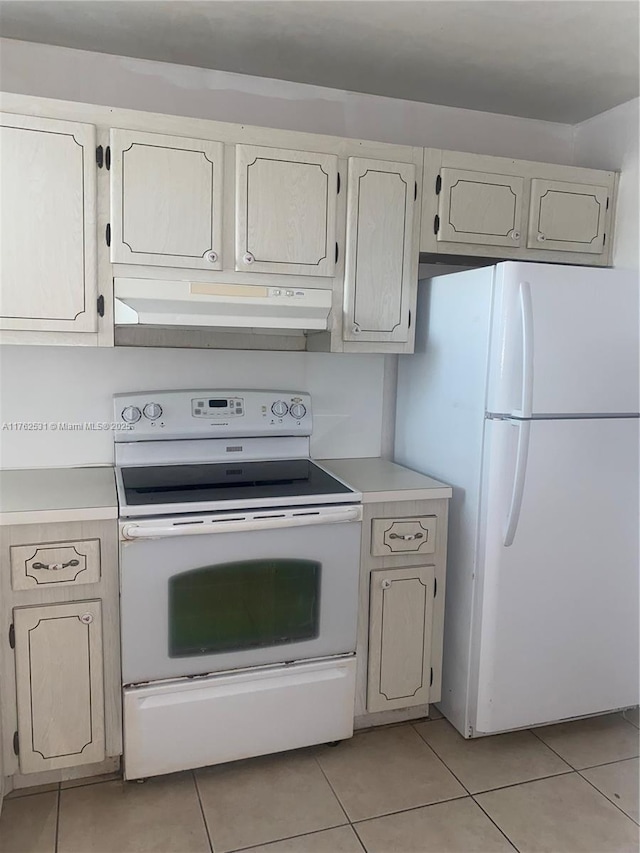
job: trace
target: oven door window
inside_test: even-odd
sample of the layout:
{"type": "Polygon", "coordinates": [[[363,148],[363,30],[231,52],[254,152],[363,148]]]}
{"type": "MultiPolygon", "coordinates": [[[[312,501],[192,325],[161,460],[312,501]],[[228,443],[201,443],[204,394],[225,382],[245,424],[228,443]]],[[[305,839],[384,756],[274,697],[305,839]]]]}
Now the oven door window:
{"type": "Polygon", "coordinates": [[[292,643],[317,638],[319,633],[321,564],[315,561],[292,559],[259,559],[233,562],[200,568],[173,576],[169,580],[169,657],[177,657],[201,655],[292,643]]]}

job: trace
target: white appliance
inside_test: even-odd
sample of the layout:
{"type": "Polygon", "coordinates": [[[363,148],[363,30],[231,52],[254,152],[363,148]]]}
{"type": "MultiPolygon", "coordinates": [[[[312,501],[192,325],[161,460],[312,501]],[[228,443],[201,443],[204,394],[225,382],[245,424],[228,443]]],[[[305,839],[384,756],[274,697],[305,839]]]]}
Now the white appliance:
{"type": "Polygon", "coordinates": [[[192,390],[116,395],[114,416],[124,428],[115,433],[116,478],[120,510],[121,625],[124,702],[124,763],[126,779],[143,777],[350,737],[353,731],[358,580],[362,510],[361,495],[308,458],[312,425],[310,395],[296,392],[229,390],[192,390]]]}
{"type": "Polygon", "coordinates": [[[439,277],[420,285],[415,355],[399,359],[395,460],[452,484],[441,710],[465,737],[470,737],[589,715],[638,704],[638,530],[639,373],[638,368],[638,276],[634,272],[504,262],[496,266],[439,277]]]}
{"type": "Polygon", "coordinates": [[[167,327],[206,328],[241,328],[265,330],[326,330],[332,299],[332,291],[328,289],[277,286],[231,284],[188,281],[129,278],[115,277],[114,282],[114,312],[116,325],[137,325],[167,327]]]}

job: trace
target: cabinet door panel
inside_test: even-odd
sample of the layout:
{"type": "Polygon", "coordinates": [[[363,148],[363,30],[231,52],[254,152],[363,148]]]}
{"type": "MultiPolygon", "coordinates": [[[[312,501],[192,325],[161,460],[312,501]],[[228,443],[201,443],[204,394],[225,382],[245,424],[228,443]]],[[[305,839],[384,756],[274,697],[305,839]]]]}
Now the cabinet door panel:
{"type": "Polygon", "coordinates": [[[223,144],[218,142],[115,129],[111,133],[112,165],[111,169],[112,219],[111,261],[120,263],[216,270],[222,269],[222,224],[223,144]]]}
{"type": "Polygon", "coordinates": [[[532,183],[531,200],[531,211],[529,219],[528,247],[549,250],[586,252],[596,254],[602,253],[604,249],[605,220],[608,201],[608,187],[577,184],[564,182],[534,179],[532,183]]]}
{"type": "Polygon", "coordinates": [[[431,633],[434,595],[434,565],[408,569],[375,570],[371,572],[367,708],[369,712],[408,707],[429,702],[431,658],[431,633]]]}
{"type": "Polygon", "coordinates": [[[446,168],[442,168],[440,173],[439,226],[436,238],[440,241],[518,247],[523,245],[522,227],[522,202],[524,190],[524,179],[520,177],[446,168]]]}
{"type": "Polygon", "coordinates": [[[415,169],[413,165],[349,157],[347,215],[347,233],[345,271],[345,298],[343,338],[349,341],[408,341],[410,277],[412,268],[415,169]]]}
{"type": "Polygon", "coordinates": [[[14,616],[20,771],[26,773],[68,767],[102,761],[105,756],[101,610],[100,601],[84,601],[65,604],[15,608],[14,616]]]}
{"type": "Polygon", "coordinates": [[[2,236],[1,265],[0,328],[14,330],[95,332],[97,328],[96,203],[95,128],[91,125],[34,117],[5,114],[0,117],[0,229],[2,236]]]}
{"type": "Polygon", "coordinates": [[[236,269],[257,272],[321,276],[333,276],[335,267],[335,220],[337,189],[337,157],[333,155],[252,146],[238,145],[236,149],[236,269]]]}

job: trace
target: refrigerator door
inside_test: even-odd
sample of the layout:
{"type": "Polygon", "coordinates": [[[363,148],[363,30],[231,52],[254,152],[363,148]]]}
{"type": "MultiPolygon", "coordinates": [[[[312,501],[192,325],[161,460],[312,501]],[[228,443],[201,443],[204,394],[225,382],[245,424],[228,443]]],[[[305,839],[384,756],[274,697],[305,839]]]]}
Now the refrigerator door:
{"type": "Polygon", "coordinates": [[[471,676],[468,718],[472,734],[491,733],[602,712],[638,703],[638,458],[639,420],[634,418],[530,421],[488,420],[485,438],[483,516],[479,564],[474,603],[471,676]]]}
{"type": "Polygon", "coordinates": [[[539,264],[505,263],[495,267],[494,298],[488,378],[487,411],[519,417],[567,414],[639,413],[638,334],[638,273],[631,271],[539,264]]]}

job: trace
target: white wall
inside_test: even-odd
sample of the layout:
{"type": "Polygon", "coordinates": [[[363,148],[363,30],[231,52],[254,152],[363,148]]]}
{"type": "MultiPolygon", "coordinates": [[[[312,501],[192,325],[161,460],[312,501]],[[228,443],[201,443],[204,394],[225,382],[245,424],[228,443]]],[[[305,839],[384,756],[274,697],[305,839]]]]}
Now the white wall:
{"type": "Polygon", "coordinates": [[[639,217],[640,199],[639,146],[640,112],[640,99],[636,99],[592,118],[575,127],[574,154],[574,164],[591,168],[621,170],[617,211],[617,221],[614,245],[614,266],[637,269],[640,265],[640,222],[639,217]]]}
{"type": "MultiPolygon", "coordinates": [[[[0,39],[0,83],[3,90],[16,93],[294,130],[571,164],[573,133],[571,126],[360,94],[312,86],[9,40],[0,39]]],[[[388,454],[393,444],[393,415],[395,407],[395,357],[372,356],[137,349],[100,350],[3,346],[0,351],[2,384],[2,421],[111,421],[110,397],[113,393],[139,389],[220,386],[300,388],[313,394],[316,418],[312,452],[318,457],[388,454]]],[[[112,435],[94,432],[29,433],[0,431],[4,467],[54,466],[110,463],[112,435]]]]}
{"type": "MultiPolygon", "coordinates": [[[[103,349],[60,347],[4,346],[0,348],[0,420],[4,425],[13,422],[56,423],[113,422],[112,394],[138,390],[241,388],[303,390],[312,393],[314,422],[311,454],[318,458],[376,456],[380,454],[384,423],[383,389],[384,356],[233,351],[132,348],[103,349]]],[[[50,428],[33,430],[5,429],[0,430],[1,468],[42,467],[107,464],[113,460],[113,432],[97,430],[70,431],[50,428]]]]}
{"type": "Polygon", "coordinates": [[[278,128],[421,146],[434,147],[570,164],[573,137],[572,126],[343,91],[309,85],[123,57],[0,38],[0,84],[3,91],[82,102],[278,128]]]}

